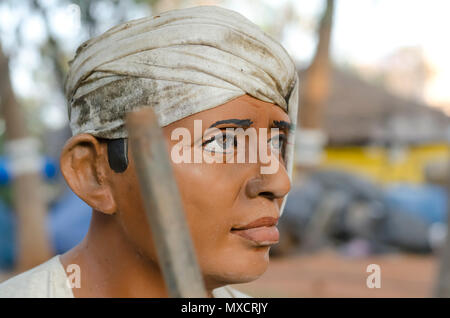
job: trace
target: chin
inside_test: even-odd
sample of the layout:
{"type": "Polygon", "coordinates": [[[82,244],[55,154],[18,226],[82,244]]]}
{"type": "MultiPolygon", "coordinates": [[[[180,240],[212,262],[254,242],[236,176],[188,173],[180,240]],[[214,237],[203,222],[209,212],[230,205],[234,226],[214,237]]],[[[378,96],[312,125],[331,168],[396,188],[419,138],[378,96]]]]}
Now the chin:
{"type": "Polygon", "coordinates": [[[251,250],[245,250],[233,253],[234,256],[225,258],[220,262],[216,262],[215,268],[206,272],[210,272],[206,276],[205,280],[212,283],[207,283],[215,288],[230,284],[248,283],[257,279],[264,274],[268,267],[269,263],[269,246],[265,247],[255,248],[251,250]]]}

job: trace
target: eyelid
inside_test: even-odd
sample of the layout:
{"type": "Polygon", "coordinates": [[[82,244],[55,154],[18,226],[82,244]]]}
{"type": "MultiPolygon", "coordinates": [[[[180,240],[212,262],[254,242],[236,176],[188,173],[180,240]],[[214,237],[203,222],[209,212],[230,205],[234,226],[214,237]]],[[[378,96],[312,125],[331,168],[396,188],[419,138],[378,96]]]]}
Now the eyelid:
{"type": "Polygon", "coordinates": [[[284,131],[282,130],[278,130],[277,133],[272,133],[272,131],[271,129],[269,139],[273,138],[273,137],[282,135],[284,137],[282,138],[287,138],[288,134],[284,131]]]}
{"type": "Polygon", "coordinates": [[[216,136],[217,135],[213,136],[210,138],[202,142],[201,146],[204,146],[215,140],[216,136]]]}
{"type": "Polygon", "coordinates": [[[202,148],[206,151],[211,152],[216,152],[224,154],[234,153],[233,152],[229,152],[225,150],[231,148],[227,146],[223,147],[219,144],[222,143],[225,145],[225,140],[230,139],[234,140],[233,141],[233,145],[232,143],[231,147],[235,147],[236,134],[228,132],[221,132],[220,134],[218,133],[212,136],[202,144],[202,148]],[[215,141],[217,144],[221,149],[208,149],[210,146],[215,147],[213,144],[215,141]],[[222,137],[226,137],[223,140],[222,139],[221,141],[222,137]],[[216,137],[221,136],[218,138],[216,137]]]}
{"type": "Polygon", "coordinates": [[[212,127],[210,128],[209,128],[203,133],[202,140],[206,140],[204,141],[211,139],[211,137],[214,137],[219,135],[229,134],[233,133],[233,135],[235,135],[234,132],[235,127],[228,127],[220,128],[216,127],[212,127]],[[232,128],[233,130],[227,130],[226,129],[228,128],[232,128]]]}
{"type": "MultiPolygon", "coordinates": [[[[230,126],[226,126],[224,127],[211,127],[206,130],[203,134],[202,138],[200,138],[196,144],[202,147],[211,142],[218,136],[221,135],[221,136],[228,135],[236,137],[238,135],[235,130],[242,127],[230,126]]],[[[268,140],[269,142],[273,138],[277,136],[282,136],[283,141],[286,142],[287,140],[287,133],[283,130],[276,128],[277,135],[272,134],[273,128],[270,128],[270,136],[268,140]]]]}
{"type": "Polygon", "coordinates": [[[278,134],[269,138],[268,143],[272,141],[272,139],[276,137],[280,138],[282,143],[283,143],[280,149],[280,154],[283,161],[284,163],[285,158],[284,158],[286,147],[287,141],[288,139],[286,134],[285,133],[281,133],[279,134],[278,134]]]}
{"type": "MultiPolygon", "coordinates": [[[[209,134],[206,135],[204,139],[207,139],[202,142],[201,146],[204,146],[210,143],[215,140],[219,136],[225,136],[236,137],[236,133],[235,135],[234,131],[228,131],[224,129],[219,128],[217,129],[221,131],[221,133],[209,134]]],[[[226,127],[229,128],[231,127],[226,127]]]]}
{"type": "Polygon", "coordinates": [[[196,146],[203,147],[205,143],[213,137],[219,133],[216,131],[221,130],[216,127],[209,127],[203,132],[202,133],[201,137],[194,141],[193,145],[191,146],[198,147],[196,146]]]}
{"type": "Polygon", "coordinates": [[[269,141],[276,137],[280,136],[283,141],[286,142],[287,142],[287,135],[283,133],[282,133],[275,135],[271,136],[268,140],[269,141]]]}

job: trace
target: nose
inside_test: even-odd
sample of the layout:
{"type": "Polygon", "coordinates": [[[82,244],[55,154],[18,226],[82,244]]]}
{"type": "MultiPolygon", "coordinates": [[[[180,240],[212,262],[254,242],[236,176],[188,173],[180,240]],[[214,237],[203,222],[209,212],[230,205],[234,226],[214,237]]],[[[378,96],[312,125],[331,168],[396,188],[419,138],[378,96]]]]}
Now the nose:
{"type": "MultiPolygon", "coordinates": [[[[278,199],[282,199],[289,192],[291,187],[291,183],[286,169],[284,165],[280,163],[278,168],[276,172],[271,174],[264,174],[258,173],[258,175],[253,177],[247,181],[246,188],[246,195],[250,198],[255,198],[261,196],[266,198],[272,201],[278,199]]],[[[273,160],[279,160],[274,158],[273,160]]]]}

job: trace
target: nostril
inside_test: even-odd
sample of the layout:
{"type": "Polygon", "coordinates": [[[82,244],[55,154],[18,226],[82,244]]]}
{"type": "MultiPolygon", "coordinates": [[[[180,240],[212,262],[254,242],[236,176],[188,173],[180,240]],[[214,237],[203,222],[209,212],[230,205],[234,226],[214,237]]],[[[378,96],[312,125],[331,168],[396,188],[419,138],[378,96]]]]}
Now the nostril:
{"type": "Polygon", "coordinates": [[[274,200],[275,198],[275,197],[274,193],[270,192],[266,192],[268,191],[259,193],[259,195],[267,198],[271,200],[274,200]]]}

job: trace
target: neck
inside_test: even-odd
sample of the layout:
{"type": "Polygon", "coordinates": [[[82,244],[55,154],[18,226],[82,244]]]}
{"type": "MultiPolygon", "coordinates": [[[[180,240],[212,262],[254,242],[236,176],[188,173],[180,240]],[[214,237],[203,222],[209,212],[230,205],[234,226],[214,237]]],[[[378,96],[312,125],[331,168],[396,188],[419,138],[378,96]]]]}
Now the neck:
{"type": "Polygon", "coordinates": [[[81,287],[72,289],[74,297],[168,297],[162,273],[156,261],[150,259],[139,252],[136,246],[129,242],[113,216],[109,216],[94,210],[88,234],[83,241],[73,249],[61,256],[61,261],[66,269],[69,264],[76,264],[80,266],[81,274],[81,287]]]}

